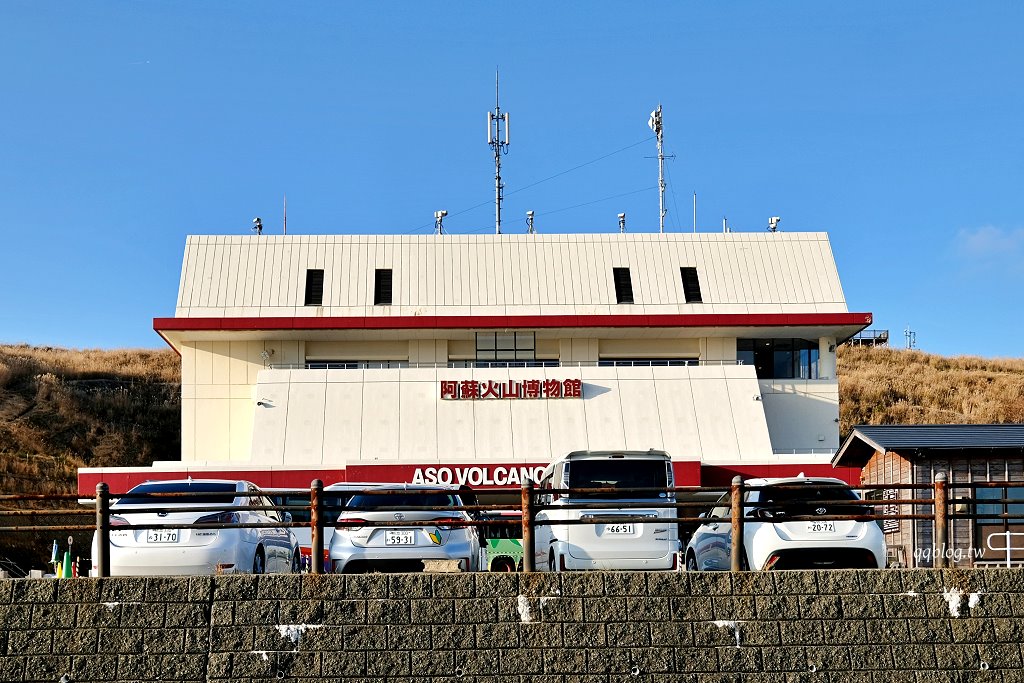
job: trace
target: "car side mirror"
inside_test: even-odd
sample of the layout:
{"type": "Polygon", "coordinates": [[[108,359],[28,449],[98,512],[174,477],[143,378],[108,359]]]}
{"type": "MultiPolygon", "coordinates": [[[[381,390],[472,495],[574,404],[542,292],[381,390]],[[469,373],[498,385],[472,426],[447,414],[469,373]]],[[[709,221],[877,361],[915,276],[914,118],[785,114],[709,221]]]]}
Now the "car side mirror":
{"type": "Polygon", "coordinates": [[[707,512],[700,512],[698,516],[699,519],[703,519],[707,518],[709,513],[707,512]]]}
{"type": "Polygon", "coordinates": [[[292,523],[293,520],[291,512],[286,511],[281,513],[282,515],[282,521],[285,523],[292,523]]]}

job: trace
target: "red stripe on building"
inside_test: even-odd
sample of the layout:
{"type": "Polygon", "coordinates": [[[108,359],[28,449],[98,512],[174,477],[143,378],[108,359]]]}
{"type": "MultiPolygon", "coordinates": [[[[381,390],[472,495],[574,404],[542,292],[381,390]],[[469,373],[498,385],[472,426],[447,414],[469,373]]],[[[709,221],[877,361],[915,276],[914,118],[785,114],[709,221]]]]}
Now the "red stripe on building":
{"type": "Polygon", "coordinates": [[[504,316],[393,316],[343,317],[153,318],[153,328],[158,332],[193,331],[317,330],[456,329],[566,328],[753,327],[868,326],[872,321],[872,313],[807,313],[803,314],[670,314],[648,315],[568,315],[504,316]]]}

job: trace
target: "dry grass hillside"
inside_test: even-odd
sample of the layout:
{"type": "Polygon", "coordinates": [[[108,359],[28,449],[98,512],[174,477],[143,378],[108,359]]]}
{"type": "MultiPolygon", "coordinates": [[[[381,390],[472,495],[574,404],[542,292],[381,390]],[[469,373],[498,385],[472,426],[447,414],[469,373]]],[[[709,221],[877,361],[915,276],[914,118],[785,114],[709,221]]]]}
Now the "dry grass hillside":
{"type": "Polygon", "coordinates": [[[844,439],[857,424],[1024,423],[1024,359],[986,359],[964,356],[950,358],[921,352],[886,348],[852,347],[840,347],[837,360],[840,383],[840,413],[841,431],[844,439]]]}
{"type": "MultiPolygon", "coordinates": [[[[127,350],[72,350],[21,345],[0,345],[0,493],[75,493],[78,466],[148,465],[155,459],[178,459],[180,450],[180,389],[178,357],[171,351],[127,350]]],[[[67,537],[67,533],[17,533],[0,533],[0,567],[19,573],[30,567],[40,567],[49,554],[49,547],[54,539],[67,537]]],[[[90,518],[48,515],[22,521],[29,524],[88,524],[90,518]]],[[[91,533],[75,532],[75,548],[88,548],[91,533]]],[[[37,504],[37,508],[52,509],[75,505],[66,503],[37,504]]],[[[11,523],[11,518],[0,518],[0,527],[11,523]]],[[[22,507],[17,504],[5,504],[1,507],[22,507]]]]}

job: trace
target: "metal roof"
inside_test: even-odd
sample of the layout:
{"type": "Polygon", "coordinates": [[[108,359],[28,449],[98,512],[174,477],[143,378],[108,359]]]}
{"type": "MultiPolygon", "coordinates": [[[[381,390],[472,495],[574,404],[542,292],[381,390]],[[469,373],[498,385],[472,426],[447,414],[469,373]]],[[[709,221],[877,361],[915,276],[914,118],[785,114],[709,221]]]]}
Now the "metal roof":
{"type": "Polygon", "coordinates": [[[863,466],[875,452],[898,451],[997,449],[1024,449],[1024,424],[939,424],[935,425],[861,425],[857,426],[834,457],[832,465],[863,466]]]}

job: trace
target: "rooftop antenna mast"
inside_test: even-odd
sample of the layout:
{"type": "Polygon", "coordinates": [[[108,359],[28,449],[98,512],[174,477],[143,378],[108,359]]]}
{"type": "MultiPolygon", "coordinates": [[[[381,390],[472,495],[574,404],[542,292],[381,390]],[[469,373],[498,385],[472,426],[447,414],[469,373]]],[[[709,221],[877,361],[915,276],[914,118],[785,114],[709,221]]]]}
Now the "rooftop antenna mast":
{"type": "Polygon", "coordinates": [[[501,204],[503,196],[503,185],[501,177],[501,156],[508,153],[509,137],[509,114],[501,112],[499,102],[499,88],[498,70],[496,70],[495,88],[496,104],[494,112],[488,112],[488,144],[494,152],[495,168],[495,218],[496,234],[501,234],[501,204]],[[504,127],[504,141],[502,142],[502,129],[504,127]]]}
{"type": "Polygon", "coordinates": [[[663,130],[662,107],[660,103],[656,109],[651,114],[648,123],[648,125],[657,137],[657,143],[659,167],[659,232],[664,233],[665,219],[667,212],[665,205],[665,192],[666,186],[664,178],[664,164],[665,156],[663,146],[663,130]]]}

